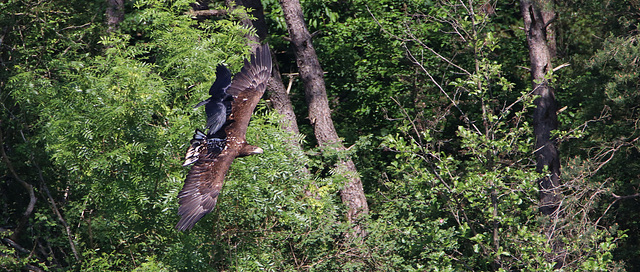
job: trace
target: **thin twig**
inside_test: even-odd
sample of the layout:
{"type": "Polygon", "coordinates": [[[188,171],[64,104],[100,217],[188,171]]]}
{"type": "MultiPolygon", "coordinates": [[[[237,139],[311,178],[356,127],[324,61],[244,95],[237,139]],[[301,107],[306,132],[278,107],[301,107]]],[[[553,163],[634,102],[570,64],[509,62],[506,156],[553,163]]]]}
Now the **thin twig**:
{"type": "Polygon", "coordinates": [[[405,42],[409,41],[413,41],[418,42],[421,46],[425,48],[444,61],[460,70],[466,74],[470,76],[472,74],[465,69],[457,65],[448,59],[444,57],[435,51],[435,50],[428,46],[424,44],[421,40],[416,38],[411,31],[406,32],[410,35],[411,39],[405,39],[401,38],[398,36],[387,31],[377,19],[374,14],[370,11],[369,7],[367,6],[367,10],[374,20],[377,23],[381,30],[395,39],[405,42]]]}
{"type": "MultiPolygon", "coordinates": [[[[631,195],[627,195],[621,196],[614,193],[611,193],[612,196],[617,200],[629,199],[636,198],[640,197],[640,193],[638,193],[631,195]]],[[[615,201],[614,202],[615,204],[615,201]]]]}
{"type": "Polygon", "coordinates": [[[60,31],[68,30],[71,29],[75,29],[82,28],[88,26],[92,24],[92,22],[89,22],[82,25],[76,26],[70,26],[60,29],[60,31]]]}
{"type": "Polygon", "coordinates": [[[432,76],[424,66],[419,62],[417,60],[406,46],[406,45],[407,44],[403,45],[406,51],[412,62],[422,69],[422,70],[438,88],[445,96],[459,111],[467,123],[471,125],[476,131],[479,135],[483,135],[482,133],[476,126],[467,116],[461,108],[459,107],[457,102],[449,96],[449,95],[442,87],[432,76]]]}
{"type": "MultiPolygon", "coordinates": [[[[419,67],[430,79],[438,88],[453,105],[457,108],[462,115],[466,122],[472,126],[479,135],[483,135],[480,131],[476,126],[467,116],[458,105],[432,76],[428,71],[415,57],[408,48],[406,44],[407,39],[403,39],[394,34],[387,31],[376,18],[371,11],[367,5],[367,9],[371,16],[381,29],[381,30],[394,38],[403,42],[403,46],[409,57],[411,61],[419,67]]],[[[442,56],[429,47],[423,44],[420,40],[415,38],[411,33],[408,34],[412,37],[411,41],[416,41],[422,46],[446,62],[462,71],[463,72],[468,75],[471,76],[469,72],[463,68],[455,64],[446,58],[442,56]]]]}

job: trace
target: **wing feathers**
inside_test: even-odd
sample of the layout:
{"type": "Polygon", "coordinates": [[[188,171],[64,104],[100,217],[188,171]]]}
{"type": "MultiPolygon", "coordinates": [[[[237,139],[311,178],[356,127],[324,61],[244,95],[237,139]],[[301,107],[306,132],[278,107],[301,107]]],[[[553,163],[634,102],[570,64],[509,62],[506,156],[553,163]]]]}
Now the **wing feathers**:
{"type": "MultiPolygon", "coordinates": [[[[220,129],[221,133],[226,132],[226,142],[219,139],[207,139],[212,137],[197,130],[185,157],[185,165],[193,164],[185,180],[184,187],[178,195],[180,206],[177,213],[181,218],[175,227],[181,231],[191,229],[202,217],[213,210],[223,186],[225,176],[231,164],[236,157],[262,153],[262,149],[246,144],[245,135],[249,121],[254,109],[265,90],[267,81],[270,77],[272,64],[268,45],[262,45],[250,59],[245,61],[244,66],[239,73],[235,75],[233,79],[226,89],[226,93],[235,97],[231,103],[231,112],[228,118],[234,120],[225,123],[220,129]]],[[[214,84],[215,87],[227,85],[223,71],[219,65],[217,73],[220,73],[214,84]]],[[[212,101],[204,101],[198,106],[212,101]]]]}
{"type": "Polygon", "coordinates": [[[213,84],[209,91],[210,95],[217,98],[224,98],[224,91],[228,88],[231,83],[231,73],[227,67],[222,64],[218,64],[216,71],[216,79],[213,84]]]}
{"type": "Polygon", "coordinates": [[[253,89],[263,92],[266,87],[266,83],[270,76],[272,65],[271,57],[268,45],[265,44],[257,48],[255,54],[251,56],[251,63],[246,59],[244,65],[239,73],[235,75],[232,82],[227,91],[231,95],[236,96],[241,92],[248,89],[253,89]]]}
{"type": "Polygon", "coordinates": [[[178,214],[181,218],[176,227],[180,231],[188,230],[192,228],[198,220],[208,213],[212,211],[217,202],[217,198],[222,187],[223,177],[217,180],[213,175],[211,169],[215,167],[213,161],[199,160],[192,168],[186,178],[184,187],[178,195],[180,206],[178,210],[178,214]]]}
{"type": "Polygon", "coordinates": [[[200,156],[200,153],[202,150],[203,141],[206,142],[206,136],[203,132],[198,129],[197,128],[192,139],[190,142],[190,145],[186,153],[185,157],[185,161],[183,165],[181,166],[187,166],[192,164],[198,160],[200,156]]]}

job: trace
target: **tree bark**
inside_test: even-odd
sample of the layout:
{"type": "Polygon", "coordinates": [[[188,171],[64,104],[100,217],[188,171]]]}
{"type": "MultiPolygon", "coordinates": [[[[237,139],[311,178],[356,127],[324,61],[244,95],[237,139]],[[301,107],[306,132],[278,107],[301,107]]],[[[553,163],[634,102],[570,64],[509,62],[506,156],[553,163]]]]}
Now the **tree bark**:
{"type": "MultiPolygon", "coordinates": [[[[282,127],[286,130],[291,132],[295,135],[299,135],[299,130],[293,106],[282,80],[277,62],[272,70],[273,76],[267,83],[268,92],[269,98],[273,106],[283,117],[282,127]]],[[[275,60],[275,56],[272,52],[272,56],[275,60]]]]}
{"type": "Polygon", "coordinates": [[[541,13],[540,6],[549,2],[521,0],[522,10],[529,47],[534,94],[540,96],[534,101],[535,107],[533,119],[534,132],[536,139],[536,146],[537,171],[542,173],[547,166],[550,177],[544,178],[540,185],[541,189],[541,212],[546,215],[551,215],[557,208],[557,203],[560,198],[558,187],[560,179],[560,163],[556,145],[551,136],[551,131],[556,130],[558,126],[557,116],[556,112],[558,108],[555,96],[555,89],[550,85],[549,78],[554,70],[551,63],[552,55],[548,43],[548,37],[546,33],[546,24],[541,13]]]}
{"type": "Polygon", "coordinates": [[[117,30],[118,26],[124,19],[124,0],[106,0],[107,4],[106,14],[108,30],[106,31],[111,32],[117,30]]]}
{"type": "MultiPolygon", "coordinates": [[[[242,6],[246,8],[251,10],[250,15],[256,19],[254,20],[246,19],[242,21],[243,24],[249,26],[253,26],[256,31],[257,36],[251,35],[247,36],[248,39],[259,44],[260,42],[265,40],[267,35],[267,27],[266,22],[264,16],[264,10],[261,1],[257,0],[227,0],[228,5],[234,2],[237,5],[242,6]]],[[[251,47],[254,49],[258,46],[257,44],[251,47]]]]}
{"type": "MultiPolygon", "coordinates": [[[[305,88],[305,96],[309,111],[309,117],[314,130],[314,134],[321,148],[342,151],[346,150],[336,131],[332,121],[323,76],[323,72],[311,41],[311,36],[305,24],[300,2],[296,0],[280,0],[296,58],[296,62],[305,88]]],[[[348,207],[347,216],[348,221],[354,224],[354,231],[357,236],[363,237],[366,233],[360,221],[362,215],[368,214],[368,206],[361,182],[354,163],[351,159],[347,158],[339,161],[335,172],[345,175],[349,181],[340,192],[342,201],[348,207]]]]}
{"type": "MultiPolygon", "coordinates": [[[[540,213],[556,219],[562,216],[558,208],[562,198],[560,187],[560,160],[555,140],[551,136],[551,132],[558,128],[557,112],[558,108],[554,88],[549,84],[553,71],[552,61],[555,56],[555,33],[551,24],[555,16],[553,8],[553,0],[521,0],[521,10],[523,17],[526,36],[529,48],[533,86],[533,94],[539,96],[534,101],[535,106],[533,117],[533,123],[535,139],[535,153],[537,162],[536,169],[539,173],[544,173],[546,169],[548,175],[538,180],[540,192],[540,213]]],[[[549,260],[556,263],[555,268],[562,268],[565,256],[562,242],[553,229],[547,229],[545,234],[552,245],[553,251],[549,260]]]]}

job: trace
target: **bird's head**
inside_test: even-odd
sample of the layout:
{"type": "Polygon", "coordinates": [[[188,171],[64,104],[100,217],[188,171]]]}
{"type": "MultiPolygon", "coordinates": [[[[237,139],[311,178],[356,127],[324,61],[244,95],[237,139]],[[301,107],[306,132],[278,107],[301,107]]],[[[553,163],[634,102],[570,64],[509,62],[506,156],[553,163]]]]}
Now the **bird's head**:
{"type": "Polygon", "coordinates": [[[256,146],[249,145],[245,145],[240,149],[239,153],[239,157],[241,157],[258,154],[261,154],[265,151],[261,148],[256,146]]]}

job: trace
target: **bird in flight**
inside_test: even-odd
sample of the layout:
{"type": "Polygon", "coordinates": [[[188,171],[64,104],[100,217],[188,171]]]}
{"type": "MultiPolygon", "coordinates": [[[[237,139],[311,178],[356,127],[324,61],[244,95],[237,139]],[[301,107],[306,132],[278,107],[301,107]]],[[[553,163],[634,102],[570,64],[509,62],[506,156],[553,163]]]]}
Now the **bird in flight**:
{"type": "Polygon", "coordinates": [[[259,100],[265,91],[267,81],[271,74],[272,62],[268,45],[259,46],[249,60],[245,60],[243,68],[231,80],[231,72],[223,65],[219,65],[216,70],[216,79],[209,92],[210,98],[197,104],[196,108],[204,105],[207,117],[206,134],[200,130],[196,130],[186,154],[184,166],[193,165],[187,175],[184,186],[178,195],[179,203],[178,215],[181,217],[175,228],[181,231],[189,230],[205,215],[213,210],[223,186],[225,176],[234,158],[263,153],[261,148],[247,144],[245,137],[250,118],[259,100]]]}

